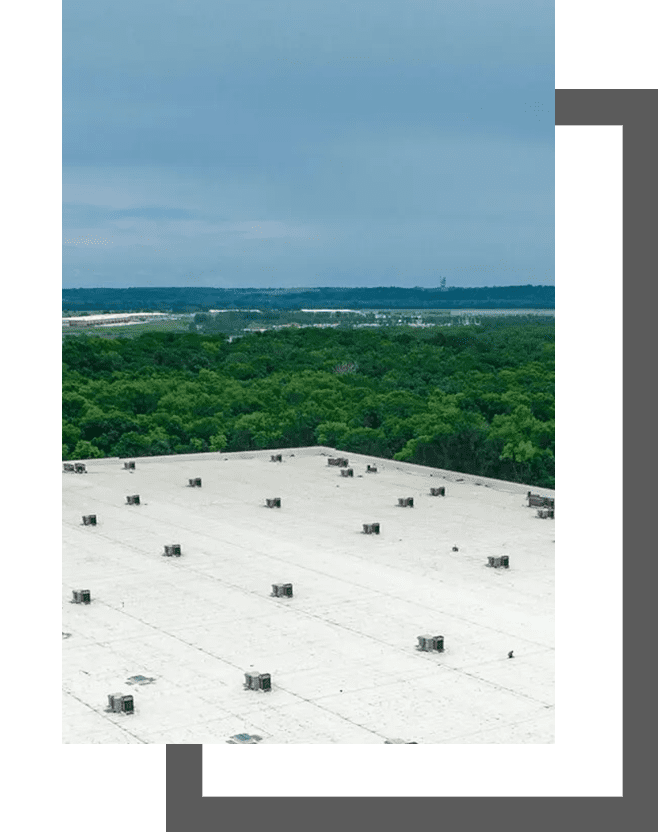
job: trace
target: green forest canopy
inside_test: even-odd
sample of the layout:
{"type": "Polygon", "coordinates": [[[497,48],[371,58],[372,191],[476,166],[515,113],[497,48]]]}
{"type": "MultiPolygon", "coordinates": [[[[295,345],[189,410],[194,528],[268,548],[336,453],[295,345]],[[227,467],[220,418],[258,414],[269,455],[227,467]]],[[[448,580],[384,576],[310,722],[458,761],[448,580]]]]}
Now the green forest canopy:
{"type": "Polygon", "coordinates": [[[479,326],[334,330],[322,329],[288,329],[251,334],[230,342],[221,334],[151,332],[135,338],[105,339],[84,335],[63,342],[63,458],[125,457],[213,451],[237,451],[325,444],[337,449],[547,487],[554,487],[554,319],[542,317],[531,319],[491,318],[479,326]]]}

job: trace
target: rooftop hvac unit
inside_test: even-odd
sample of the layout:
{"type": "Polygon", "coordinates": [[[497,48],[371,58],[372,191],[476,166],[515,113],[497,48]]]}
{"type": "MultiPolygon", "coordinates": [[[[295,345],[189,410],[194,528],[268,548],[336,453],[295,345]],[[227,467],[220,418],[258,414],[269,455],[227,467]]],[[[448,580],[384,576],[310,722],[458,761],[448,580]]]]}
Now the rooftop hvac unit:
{"type": "Polygon", "coordinates": [[[74,469],[75,473],[86,473],[86,465],[81,463],[75,463],[74,465],[74,469]]]}
{"type": "Polygon", "coordinates": [[[281,506],[281,498],[267,498],[266,501],[266,506],[270,508],[275,508],[273,507],[280,508],[281,506]]]}
{"type": "Polygon", "coordinates": [[[495,568],[509,568],[509,556],[489,556],[487,566],[495,568]]]}
{"type": "Polygon", "coordinates": [[[341,470],[341,476],[346,477],[352,477],[354,476],[354,472],[352,468],[349,468],[341,470]]]}
{"type": "Polygon", "coordinates": [[[74,464],[68,463],[64,463],[63,466],[63,472],[75,472],[75,468],[74,464]]]}
{"type": "Polygon", "coordinates": [[[132,695],[112,694],[108,696],[108,711],[119,713],[134,713],[134,701],[132,695]]]}
{"type": "Polygon", "coordinates": [[[201,478],[191,478],[193,479],[189,479],[188,484],[189,482],[189,487],[200,487],[202,486],[202,482],[201,478]]]}
{"type": "Polygon", "coordinates": [[[123,466],[125,470],[135,470],[135,462],[133,461],[127,461],[126,463],[125,461],[123,466]]]}
{"type": "Polygon", "coordinates": [[[337,463],[340,467],[346,467],[350,464],[347,458],[338,458],[337,463]]]}
{"type": "Polygon", "coordinates": [[[403,507],[413,507],[414,505],[414,501],[412,497],[407,497],[409,498],[399,498],[398,501],[398,506],[403,507]]]}
{"type": "Polygon", "coordinates": [[[433,496],[445,496],[445,487],[438,487],[434,488],[430,488],[430,495],[433,496]]]}
{"type": "Polygon", "coordinates": [[[291,583],[281,583],[277,584],[272,584],[272,591],[271,595],[275,597],[293,597],[293,588],[291,583]]]}
{"type": "Polygon", "coordinates": [[[367,465],[366,472],[369,473],[377,473],[377,467],[374,465],[367,465]]]}
{"type": "Polygon", "coordinates": [[[270,461],[273,462],[282,462],[282,454],[274,454],[276,455],[271,455],[271,457],[270,461]]]}
{"type": "Polygon", "coordinates": [[[541,509],[537,509],[537,516],[543,519],[547,519],[549,518],[554,519],[555,514],[554,509],[543,508],[541,509]]]}
{"type": "Polygon", "coordinates": [[[96,515],[83,515],[82,518],[82,525],[91,525],[95,526],[97,523],[97,519],[96,515]]]}
{"type": "Polygon", "coordinates": [[[428,652],[432,651],[443,652],[444,650],[444,636],[434,636],[424,635],[416,637],[418,638],[417,650],[428,652]]]}
{"type": "Polygon", "coordinates": [[[72,593],[72,603],[82,604],[89,604],[91,600],[90,594],[90,590],[74,590],[72,593]]]}
{"type": "Polygon", "coordinates": [[[174,544],[170,545],[164,545],[164,556],[172,556],[181,557],[181,546],[178,544],[174,544]]]}
{"type": "Polygon", "coordinates": [[[127,503],[129,505],[140,505],[140,499],[139,495],[131,495],[126,497],[127,503]]]}
{"type": "Polygon", "coordinates": [[[555,505],[555,500],[556,499],[533,494],[529,491],[527,494],[528,503],[529,507],[535,507],[550,508],[554,509],[555,505]]]}
{"type": "Polygon", "coordinates": [[[261,690],[267,691],[271,690],[271,676],[267,673],[264,674],[252,671],[245,673],[245,678],[244,689],[261,690]]]}
{"type": "Polygon", "coordinates": [[[373,523],[371,524],[363,524],[363,534],[375,534],[380,535],[380,523],[373,523]]]}

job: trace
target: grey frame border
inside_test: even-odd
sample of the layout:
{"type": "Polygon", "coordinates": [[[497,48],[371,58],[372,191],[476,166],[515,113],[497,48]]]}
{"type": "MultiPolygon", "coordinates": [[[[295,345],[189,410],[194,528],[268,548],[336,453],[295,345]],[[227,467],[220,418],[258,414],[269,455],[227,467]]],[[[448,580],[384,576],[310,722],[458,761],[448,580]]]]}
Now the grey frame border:
{"type": "MultiPolygon", "coordinates": [[[[655,232],[655,209],[651,210],[656,188],[655,148],[658,144],[658,90],[555,90],[555,121],[556,125],[623,125],[624,303],[624,446],[638,451],[624,456],[624,479],[632,477],[636,499],[624,501],[624,550],[640,549],[640,531],[651,516],[649,472],[634,463],[647,452],[640,445],[641,437],[654,435],[649,385],[634,387],[632,404],[626,394],[650,351],[652,303],[647,303],[646,286],[641,285],[643,275],[650,277],[655,267],[651,242],[655,232]]],[[[202,797],[202,745],[166,745],[166,815],[168,832],[214,832],[230,821],[269,824],[276,820],[306,828],[322,817],[322,825],[342,823],[357,825],[362,811],[370,826],[406,828],[419,816],[440,811],[443,823],[447,816],[463,830],[491,822],[497,809],[503,808],[506,827],[525,828],[536,824],[538,808],[527,798],[457,798],[337,798],[248,798],[202,797]],[[285,814],[281,814],[280,800],[286,801],[285,814]],[[440,809],[435,801],[445,801],[440,809]]],[[[541,812],[546,821],[559,823],[570,815],[574,824],[586,818],[587,826],[596,824],[599,829],[620,829],[625,815],[618,798],[590,799],[576,808],[573,801],[584,798],[540,798],[546,803],[541,812]]],[[[649,767],[635,766],[626,750],[640,732],[644,714],[651,713],[652,685],[633,684],[633,708],[624,713],[624,783],[625,798],[649,793],[649,767]]],[[[649,594],[652,584],[643,568],[641,575],[624,568],[624,595],[633,600],[624,613],[624,653],[630,644],[640,644],[640,632],[647,633],[651,625],[646,612],[653,608],[649,594]]]]}

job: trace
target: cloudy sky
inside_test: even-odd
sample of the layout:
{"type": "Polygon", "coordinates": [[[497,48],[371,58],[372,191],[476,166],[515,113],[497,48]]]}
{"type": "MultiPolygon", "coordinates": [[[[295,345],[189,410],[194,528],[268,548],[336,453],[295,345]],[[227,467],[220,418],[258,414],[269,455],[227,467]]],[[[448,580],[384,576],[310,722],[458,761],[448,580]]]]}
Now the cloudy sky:
{"type": "Polygon", "coordinates": [[[549,0],[92,0],[63,0],[64,110],[63,151],[63,286],[436,286],[443,276],[450,287],[554,283],[554,3],[549,0]]]}

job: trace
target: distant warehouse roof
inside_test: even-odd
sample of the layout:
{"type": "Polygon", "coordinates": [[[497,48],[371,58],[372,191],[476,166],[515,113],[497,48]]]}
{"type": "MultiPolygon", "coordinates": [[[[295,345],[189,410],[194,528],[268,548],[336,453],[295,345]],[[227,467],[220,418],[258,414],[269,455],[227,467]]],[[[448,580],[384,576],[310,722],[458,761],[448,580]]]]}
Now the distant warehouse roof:
{"type": "Polygon", "coordinates": [[[139,313],[113,313],[83,316],[67,317],[62,317],[62,326],[90,326],[99,324],[118,323],[136,322],[149,320],[155,317],[167,317],[168,313],[152,312],[141,312],[139,313]]]}

